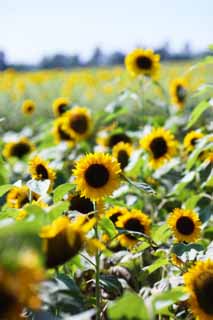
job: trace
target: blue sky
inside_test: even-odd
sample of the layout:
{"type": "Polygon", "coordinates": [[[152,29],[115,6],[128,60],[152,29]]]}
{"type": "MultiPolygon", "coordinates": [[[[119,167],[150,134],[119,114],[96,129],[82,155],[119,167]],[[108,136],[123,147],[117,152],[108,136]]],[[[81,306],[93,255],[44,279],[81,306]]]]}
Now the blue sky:
{"type": "Polygon", "coordinates": [[[0,0],[0,48],[5,51],[10,61],[27,62],[37,62],[42,56],[59,52],[71,54],[77,52],[84,57],[88,57],[95,46],[100,46],[107,52],[118,49],[122,49],[126,52],[137,46],[145,45],[155,47],[169,40],[172,49],[179,50],[186,41],[190,41],[194,50],[206,48],[208,44],[213,43],[213,0],[110,0],[37,0],[33,1],[27,0],[0,0]]]}

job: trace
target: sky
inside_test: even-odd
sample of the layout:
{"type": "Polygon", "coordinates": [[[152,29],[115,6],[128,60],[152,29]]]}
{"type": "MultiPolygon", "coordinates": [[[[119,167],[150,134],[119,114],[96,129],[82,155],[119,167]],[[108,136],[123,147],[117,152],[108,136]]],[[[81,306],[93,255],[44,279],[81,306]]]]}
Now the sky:
{"type": "Polygon", "coordinates": [[[177,51],[181,49],[188,40],[194,50],[204,49],[213,42],[213,0],[87,0],[0,0],[0,50],[5,51],[8,62],[18,62],[33,63],[37,62],[45,55],[60,53],[70,54],[79,53],[84,58],[89,57],[95,47],[99,46],[108,53],[114,50],[122,50],[126,53],[136,47],[150,46],[154,48],[168,41],[172,49],[177,51]]]}

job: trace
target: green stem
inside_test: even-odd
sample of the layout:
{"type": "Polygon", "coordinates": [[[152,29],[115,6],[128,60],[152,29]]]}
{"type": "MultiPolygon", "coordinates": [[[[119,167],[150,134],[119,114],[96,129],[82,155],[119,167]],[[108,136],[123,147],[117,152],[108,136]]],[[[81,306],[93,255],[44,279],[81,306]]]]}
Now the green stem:
{"type": "MultiPolygon", "coordinates": [[[[96,256],[96,291],[96,309],[97,311],[96,316],[96,320],[100,320],[101,318],[101,304],[100,287],[100,257],[99,252],[97,249],[96,256]]],[[[98,228],[96,224],[95,229],[95,236],[98,240],[98,228]]]]}

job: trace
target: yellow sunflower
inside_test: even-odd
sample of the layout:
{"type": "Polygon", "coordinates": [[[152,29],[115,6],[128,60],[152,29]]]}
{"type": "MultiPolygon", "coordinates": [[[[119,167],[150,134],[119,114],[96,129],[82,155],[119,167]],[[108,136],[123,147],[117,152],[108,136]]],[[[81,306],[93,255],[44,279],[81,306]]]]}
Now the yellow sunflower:
{"type": "Polygon", "coordinates": [[[209,259],[210,260],[204,261],[199,261],[192,267],[183,275],[186,291],[190,294],[189,300],[189,304],[192,311],[197,320],[213,320],[213,302],[212,304],[213,298],[213,261],[209,259]]]}
{"type": "Polygon", "coordinates": [[[111,208],[106,211],[106,217],[108,217],[115,225],[117,222],[119,217],[125,215],[129,213],[128,209],[124,207],[116,206],[115,206],[111,208]]]}
{"type": "Polygon", "coordinates": [[[94,211],[94,205],[92,201],[89,198],[81,197],[80,194],[69,194],[68,199],[70,203],[69,210],[73,211],[74,210],[75,210],[83,214],[87,214],[94,211]]]}
{"type": "Polygon", "coordinates": [[[126,166],[128,166],[130,156],[131,156],[133,149],[131,145],[132,144],[121,142],[120,142],[114,146],[112,150],[112,154],[117,160],[120,164],[120,166],[122,170],[125,169],[126,166]]]}
{"type": "Polygon", "coordinates": [[[173,253],[172,255],[171,253],[171,263],[176,266],[179,267],[183,266],[184,264],[184,263],[177,255],[173,253]]]}
{"type": "Polygon", "coordinates": [[[203,137],[204,137],[204,134],[198,131],[190,131],[184,138],[184,146],[187,152],[189,152],[193,151],[195,147],[197,142],[203,137]]]}
{"type": "Polygon", "coordinates": [[[91,117],[89,110],[86,108],[77,106],[65,113],[64,118],[64,125],[63,129],[74,138],[74,139],[79,140],[86,138],[90,133],[92,124],[91,117]]]}
{"type": "Polygon", "coordinates": [[[169,226],[173,232],[178,242],[194,242],[200,237],[201,233],[201,222],[197,214],[191,210],[181,209],[177,208],[173,210],[173,211],[170,215],[167,221],[167,222],[169,226]]]}
{"type": "Polygon", "coordinates": [[[142,148],[149,152],[151,158],[150,161],[150,166],[154,168],[157,168],[161,166],[176,154],[177,146],[177,141],[176,141],[174,136],[170,131],[166,130],[163,128],[154,128],[153,131],[143,138],[141,139],[140,143],[142,148]]]}
{"type": "Polygon", "coordinates": [[[51,190],[53,186],[56,176],[56,175],[55,171],[51,168],[49,167],[48,162],[42,159],[38,156],[35,156],[34,158],[30,160],[29,165],[29,171],[33,179],[38,180],[50,180],[50,185],[49,190],[51,190]]]}
{"type": "Polygon", "coordinates": [[[75,139],[69,133],[64,130],[65,121],[65,117],[59,117],[54,121],[53,128],[53,134],[55,138],[55,142],[58,143],[63,142],[61,141],[67,142],[70,147],[73,147],[75,143],[75,139]]]}
{"type": "Polygon", "coordinates": [[[5,145],[2,153],[5,158],[16,157],[20,159],[22,158],[33,151],[35,148],[34,144],[27,138],[25,137],[23,137],[18,140],[19,141],[13,142],[9,142],[5,145]]]}
{"type": "Polygon", "coordinates": [[[25,204],[29,202],[29,188],[26,186],[23,186],[19,187],[14,187],[8,192],[7,197],[7,203],[8,207],[17,209],[22,208],[25,204]]]}
{"type": "Polygon", "coordinates": [[[73,170],[73,174],[75,177],[74,181],[77,187],[77,191],[79,191],[83,197],[89,198],[93,201],[98,201],[107,196],[111,195],[114,190],[119,187],[120,181],[120,173],[121,171],[120,166],[116,159],[108,154],[98,153],[88,154],[79,159],[76,163],[75,169],[73,170]]]}
{"type": "Polygon", "coordinates": [[[53,106],[53,110],[54,114],[56,117],[60,117],[62,115],[67,111],[68,111],[69,105],[69,101],[68,99],[63,97],[60,97],[55,100],[54,99],[53,106]]]}
{"type": "Polygon", "coordinates": [[[132,141],[130,137],[126,134],[122,132],[115,132],[110,134],[107,132],[106,131],[104,136],[100,135],[97,139],[97,143],[102,146],[112,148],[117,144],[121,142],[128,143],[130,144],[132,141]]]}
{"type": "Polygon", "coordinates": [[[0,319],[5,320],[14,320],[25,319],[21,315],[25,307],[35,310],[40,308],[41,304],[40,299],[38,295],[38,286],[43,279],[44,281],[44,271],[40,264],[38,257],[35,253],[27,251],[29,252],[22,252],[20,255],[20,262],[17,267],[16,270],[10,271],[1,266],[0,269],[0,319]]]}
{"type": "Polygon", "coordinates": [[[177,78],[179,79],[172,80],[170,86],[170,94],[172,102],[173,103],[180,108],[183,108],[184,104],[185,104],[187,96],[187,83],[186,79],[182,78],[177,78]]]}
{"type": "Polygon", "coordinates": [[[90,249],[97,244],[96,239],[86,239],[86,233],[94,226],[96,222],[94,218],[88,221],[85,216],[78,216],[75,221],[70,221],[68,217],[62,216],[53,221],[51,225],[43,227],[41,231],[40,236],[43,240],[43,245],[44,251],[46,255],[46,265],[49,269],[63,264],[70,260],[74,256],[84,247],[90,249]]]}
{"type": "Polygon", "coordinates": [[[154,54],[153,50],[149,49],[146,50],[142,49],[135,49],[125,57],[125,64],[127,69],[133,76],[144,75],[154,78],[156,78],[158,75],[160,67],[160,57],[158,54],[154,54]]]}
{"type": "Polygon", "coordinates": [[[32,115],[30,114],[34,113],[35,109],[35,105],[34,101],[30,100],[25,100],[23,103],[21,108],[23,113],[28,115],[32,115]]]}
{"type": "MultiPolygon", "coordinates": [[[[116,222],[116,226],[125,230],[142,233],[148,235],[150,231],[150,229],[151,221],[149,217],[141,211],[137,209],[132,209],[129,213],[122,215],[118,217],[118,221],[116,222]]],[[[130,234],[123,234],[118,237],[119,240],[122,246],[129,247],[130,247],[134,246],[137,242],[137,236],[129,233],[130,234]]]]}

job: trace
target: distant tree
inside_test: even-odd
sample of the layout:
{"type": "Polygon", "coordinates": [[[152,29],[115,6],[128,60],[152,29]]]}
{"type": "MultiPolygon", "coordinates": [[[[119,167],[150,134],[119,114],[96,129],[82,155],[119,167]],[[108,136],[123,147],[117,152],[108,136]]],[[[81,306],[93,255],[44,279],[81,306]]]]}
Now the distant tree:
{"type": "Polygon", "coordinates": [[[7,67],[5,53],[2,51],[0,51],[0,71],[2,71],[6,69],[7,67]]]}
{"type": "Polygon", "coordinates": [[[107,63],[109,65],[120,65],[124,64],[125,55],[124,53],[120,51],[117,51],[108,56],[107,63]]]}

